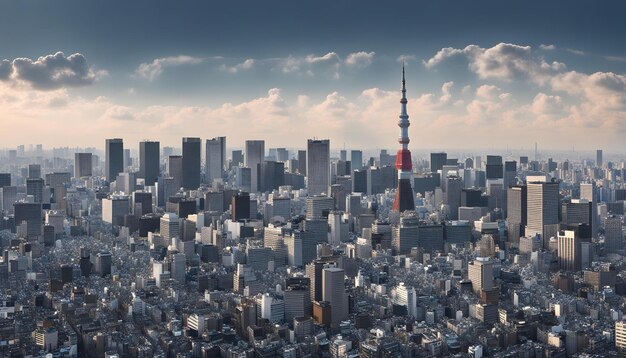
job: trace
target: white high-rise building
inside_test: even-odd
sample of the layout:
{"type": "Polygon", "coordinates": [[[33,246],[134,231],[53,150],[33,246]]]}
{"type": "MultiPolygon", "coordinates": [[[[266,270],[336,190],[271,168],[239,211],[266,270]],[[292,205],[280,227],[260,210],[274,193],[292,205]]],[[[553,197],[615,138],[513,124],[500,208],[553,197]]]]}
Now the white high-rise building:
{"type": "Polygon", "coordinates": [[[180,238],[180,218],[174,213],[165,213],[160,220],[160,232],[162,237],[169,243],[171,243],[171,238],[180,238]]]}
{"type": "Polygon", "coordinates": [[[399,286],[396,287],[396,301],[398,305],[402,305],[407,307],[407,311],[408,315],[413,317],[417,317],[417,301],[416,292],[414,287],[407,287],[404,282],[400,282],[399,286]]]}

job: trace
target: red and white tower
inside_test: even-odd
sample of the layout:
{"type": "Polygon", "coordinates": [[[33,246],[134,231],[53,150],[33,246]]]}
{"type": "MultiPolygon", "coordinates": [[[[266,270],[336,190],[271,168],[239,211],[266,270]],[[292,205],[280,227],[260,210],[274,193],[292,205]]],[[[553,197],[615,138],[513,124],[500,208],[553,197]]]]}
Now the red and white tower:
{"type": "Polygon", "coordinates": [[[414,200],[414,195],[411,182],[413,178],[411,154],[408,148],[409,141],[408,128],[410,126],[409,117],[407,113],[407,105],[404,67],[403,65],[402,82],[402,97],[400,101],[401,105],[401,112],[399,116],[398,126],[400,127],[400,135],[398,141],[401,146],[397,153],[396,162],[396,168],[398,171],[398,184],[393,209],[395,211],[402,212],[415,209],[414,200]]]}

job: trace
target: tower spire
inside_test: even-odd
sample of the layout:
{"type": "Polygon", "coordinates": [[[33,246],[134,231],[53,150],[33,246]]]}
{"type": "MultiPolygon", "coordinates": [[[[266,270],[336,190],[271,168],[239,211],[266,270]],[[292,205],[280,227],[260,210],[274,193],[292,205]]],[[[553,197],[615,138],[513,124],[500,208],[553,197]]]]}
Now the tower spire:
{"type": "Polygon", "coordinates": [[[401,106],[401,111],[399,117],[398,126],[400,130],[398,141],[400,145],[396,158],[396,168],[398,171],[398,186],[396,193],[393,210],[401,212],[415,209],[412,186],[413,176],[411,154],[408,148],[409,141],[408,128],[410,125],[407,109],[406,86],[404,60],[402,66],[402,83],[401,98],[400,102],[401,106]]]}

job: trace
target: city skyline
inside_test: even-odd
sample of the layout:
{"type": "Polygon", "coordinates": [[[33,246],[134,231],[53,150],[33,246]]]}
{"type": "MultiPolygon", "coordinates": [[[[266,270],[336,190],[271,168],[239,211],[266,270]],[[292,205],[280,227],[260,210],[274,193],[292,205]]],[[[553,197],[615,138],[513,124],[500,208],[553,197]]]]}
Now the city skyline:
{"type": "Polygon", "coordinates": [[[309,9],[313,15],[327,14],[322,25],[312,22],[291,6],[266,8],[249,2],[236,19],[214,13],[230,14],[237,10],[225,4],[212,8],[197,2],[176,10],[162,2],[153,2],[149,8],[126,4],[117,13],[93,4],[75,7],[73,1],[58,2],[55,6],[36,7],[29,1],[18,4],[4,4],[0,13],[3,49],[0,70],[0,121],[13,135],[3,139],[6,147],[39,142],[47,147],[64,145],[71,136],[76,145],[92,145],[124,134],[124,140],[137,143],[147,137],[161,142],[163,146],[177,145],[182,137],[228,137],[230,143],[242,143],[249,138],[262,138],[279,146],[302,147],[308,137],[329,138],[332,142],[365,149],[396,147],[393,138],[402,61],[406,64],[409,100],[411,150],[483,148],[529,148],[536,142],[543,148],[590,150],[600,146],[609,151],[623,151],[623,123],[626,118],[626,53],[613,45],[624,25],[610,20],[625,6],[614,1],[602,7],[592,6],[581,16],[582,1],[562,6],[554,4],[540,8],[538,2],[506,9],[493,2],[486,2],[484,14],[468,5],[458,5],[458,10],[476,16],[471,20],[443,5],[396,3],[407,11],[382,8],[373,15],[374,2],[364,2],[359,9],[343,4],[309,9]],[[29,29],[9,37],[10,28],[20,21],[33,24],[29,29]],[[60,20],[67,12],[81,18],[73,26],[60,20]],[[104,28],[120,35],[119,42],[103,36],[104,28]],[[143,10],[155,15],[139,21],[132,17],[143,10]],[[217,37],[214,30],[220,26],[231,30],[217,37]],[[193,26],[176,27],[184,20],[193,20],[193,26]],[[114,17],[114,28],[102,20],[114,17]],[[266,22],[253,17],[258,10],[266,22]],[[554,32],[544,30],[556,21],[554,32]],[[526,15],[534,20],[532,25],[523,20],[526,15]],[[494,23],[503,29],[494,34],[494,23]],[[208,14],[204,22],[197,17],[208,14]]]}

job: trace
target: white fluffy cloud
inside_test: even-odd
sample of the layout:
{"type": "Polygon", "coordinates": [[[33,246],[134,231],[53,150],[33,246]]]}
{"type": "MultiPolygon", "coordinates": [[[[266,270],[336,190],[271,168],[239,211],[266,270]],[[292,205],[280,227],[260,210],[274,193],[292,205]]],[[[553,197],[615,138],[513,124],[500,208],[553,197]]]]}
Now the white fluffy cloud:
{"type": "Polygon", "coordinates": [[[164,57],[155,59],[151,62],[147,63],[142,63],[135,71],[136,76],[152,81],[160,76],[165,68],[175,66],[199,64],[204,60],[201,58],[183,55],[178,56],[164,57]]]}
{"type": "Polygon", "coordinates": [[[0,62],[0,81],[12,81],[19,84],[23,84],[38,90],[52,90],[60,88],[85,86],[90,85],[99,78],[106,75],[106,71],[102,70],[95,70],[87,64],[86,58],[82,54],[78,53],[67,56],[62,52],[58,52],[52,55],[42,56],[35,60],[28,58],[17,58],[11,61],[5,59],[0,62]]]}
{"type": "Polygon", "coordinates": [[[376,52],[372,52],[358,51],[360,52],[355,52],[348,55],[345,60],[345,65],[352,67],[365,67],[369,66],[372,62],[376,52]]]}
{"type": "Polygon", "coordinates": [[[464,56],[468,61],[468,68],[482,79],[495,79],[507,81],[523,78],[528,78],[535,82],[543,83],[546,77],[565,69],[565,64],[555,61],[550,63],[541,58],[534,55],[530,46],[522,46],[514,44],[501,43],[489,48],[483,48],[476,45],[469,45],[462,49],[448,48],[440,49],[433,57],[423,62],[427,68],[433,68],[449,58],[457,56],[464,56]]]}
{"type": "MultiPolygon", "coordinates": [[[[530,46],[500,43],[490,48],[484,48],[474,45],[469,45],[462,49],[444,48],[423,63],[428,68],[439,66],[448,58],[462,55],[468,62],[468,69],[477,75],[479,80],[498,80],[504,83],[516,80],[528,81],[543,88],[542,92],[538,93],[530,104],[519,106],[516,111],[515,118],[527,117],[527,123],[534,123],[538,126],[556,128],[601,128],[605,130],[622,132],[626,121],[626,76],[610,72],[597,72],[589,74],[567,69],[564,63],[554,61],[550,62],[537,55],[530,46]]],[[[482,85],[475,95],[483,98],[493,91],[495,86],[482,85]]],[[[547,50],[556,49],[554,45],[541,45],[540,49],[547,50]]],[[[576,54],[584,54],[579,51],[575,51],[576,54]]]]}

